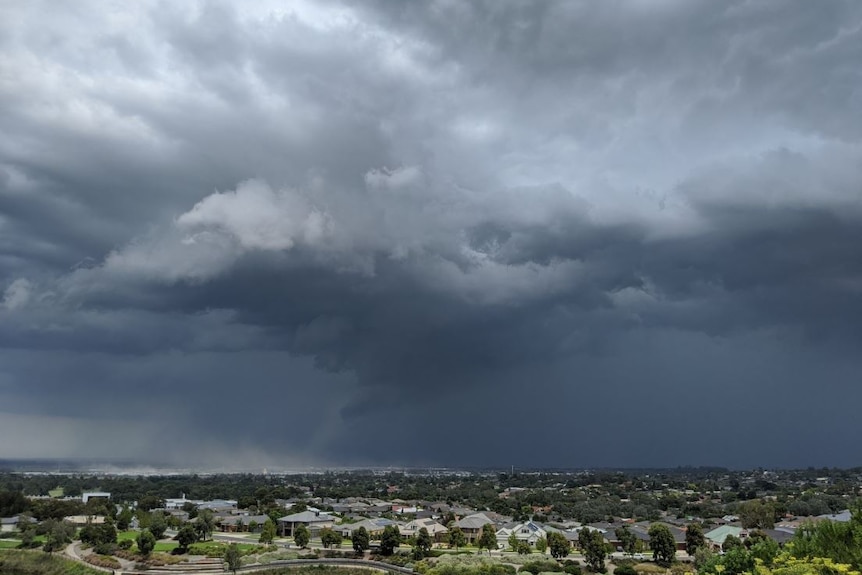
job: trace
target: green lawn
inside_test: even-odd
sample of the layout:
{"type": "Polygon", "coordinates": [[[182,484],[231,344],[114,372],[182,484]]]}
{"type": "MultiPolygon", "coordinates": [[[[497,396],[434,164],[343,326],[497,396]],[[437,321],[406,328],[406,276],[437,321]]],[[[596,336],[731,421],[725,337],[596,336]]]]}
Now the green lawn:
{"type": "Polygon", "coordinates": [[[58,555],[29,551],[3,550],[0,554],[0,573],[19,574],[64,575],[104,575],[104,572],[64,558],[58,555]]]}
{"type": "Polygon", "coordinates": [[[21,541],[12,540],[0,540],[0,549],[10,549],[17,548],[21,541]]]}
{"type": "MultiPolygon", "coordinates": [[[[157,552],[169,552],[178,547],[178,543],[175,541],[158,541],[155,546],[154,551],[157,552]]],[[[117,541],[120,542],[126,540],[130,540],[135,542],[140,533],[139,531],[129,530],[129,531],[118,532],[117,541]]],[[[132,551],[136,551],[136,544],[132,546],[132,551]]]]}
{"type": "Polygon", "coordinates": [[[62,487],[58,487],[56,488],[48,491],[48,495],[52,498],[58,498],[63,497],[64,493],[64,488],[62,487]]]}

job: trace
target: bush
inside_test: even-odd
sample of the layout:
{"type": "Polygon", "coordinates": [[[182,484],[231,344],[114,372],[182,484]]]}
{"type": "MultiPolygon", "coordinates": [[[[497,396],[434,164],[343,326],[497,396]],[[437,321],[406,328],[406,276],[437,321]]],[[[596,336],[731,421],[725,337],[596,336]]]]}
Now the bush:
{"type": "Polygon", "coordinates": [[[122,550],[128,550],[132,548],[133,542],[132,540],[126,539],[127,540],[123,540],[118,543],[118,548],[122,550]]]}
{"type": "Polygon", "coordinates": [[[88,563],[100,567],[110,569],[119,569],[121,566],[120,562],[115,558],[107,555],[91,554],[83,559],[88,563]]]}
{"type": "Polygon", "coordinates": [[[563,572],[563,567],[555,561],[532,561],[524,564],[520,569],[520,571],[525,571],[530,573],[533,575],[537,575],[543,572],[563,572]]]}
{"type": "MultiPolygon", "coordinates": [[[[570,575],[582,575],[582,569],[580,565],[572,563],[569,563],[564,566],[564,572],[570,575]]],[[[629,574],[624,573],[620,575],[633,575],[629,574]]],[[[619,572],[618,568],[615,572],[619,572]]]]}
{"type": "MultiPolygon", "coordinates": [[[[98,543],[93,549],[96,554],[108,556],[113,554],[117,550],[117,545],[114,543],[98,543]]],[[[131,541],[128,542],[131,543],[131,541]]]]}
{"type": "Polygon", "coordinates": [[[638,575],[637,572],[633,566],[629,564],[624,564],[616,567],[614,573],[617,575],[638,575]]]}
{"type": "Polygon", "coordinates": [[[516,572],[513,566],[496,562],[484,561],[477,564],[464,564],[450,561],[437,563],[434,567],[428,568],[425,561],[415,564],[414,569],[418,572],[423,572],[427,575],[515,575],[516,572]]]}

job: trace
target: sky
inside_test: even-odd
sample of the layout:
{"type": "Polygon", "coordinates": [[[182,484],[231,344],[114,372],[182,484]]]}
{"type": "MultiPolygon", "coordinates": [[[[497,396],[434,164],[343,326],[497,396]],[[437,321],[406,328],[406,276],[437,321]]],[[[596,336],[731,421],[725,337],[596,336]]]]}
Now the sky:
{"type": "Polygon", "coordinates": [[[34,1],[0,3],[0,458],[122,458],[196,466],[374,466],[626,467],[696,465],[783,467],[862,465],[862,40],[862,4],[854,1],[630,0],[521,2],[496,0],[221,2],[34,1]]]}

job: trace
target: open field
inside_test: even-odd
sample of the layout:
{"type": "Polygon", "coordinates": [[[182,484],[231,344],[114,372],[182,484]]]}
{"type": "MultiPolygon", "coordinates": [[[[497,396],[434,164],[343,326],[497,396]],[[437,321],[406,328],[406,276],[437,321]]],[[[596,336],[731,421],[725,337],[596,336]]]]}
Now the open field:
{"type": "Polygon", "coordinates": [[[0,550],[0,573],[7,575],[104,575],[104,572],[96,570],[79,563],[61,557],[57,555],[36,551],[0,550]]]}

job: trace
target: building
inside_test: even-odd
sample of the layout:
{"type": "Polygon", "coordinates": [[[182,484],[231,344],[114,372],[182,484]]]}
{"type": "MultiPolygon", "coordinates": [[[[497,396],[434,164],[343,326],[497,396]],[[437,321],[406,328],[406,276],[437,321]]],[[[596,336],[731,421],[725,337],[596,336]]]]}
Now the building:
{"type": "Polygon", "coordinates": [[[82,495],[82,501],[85,505],[90,499],[100,498],[105,499],[110,499],[111,495],[109,492],[84,492],[82,495]]]}
{"type": "Polygon", "coordinates": [[[714,549],[721,549],[722,546],[726,538],[731,535],[743,539],[746,535],[745,530],[741,527],[729,525],[722,525],[704,534],[707,542],[714,549]]]}
{"type": "Polygon", "coordinates": [[[454,524],[459,527],[465,536],[468,544],[472,544],[476,542],[481,535],[484,525],[488,524],[495,525],[493,521],[484,513],[475,513],[464,517],[454,524]]]}
{"type": "Polygon", "coordinates": [[[500,529],[496,533],[498,548],[503,549],[509,546],[509,538],[514,534],[518,541],[528,543],[531,547],[535,546],[537,541],[542,538],[547,539],[547,532],[543,525],[528,520],[527,522],[514,524],[509,526],[505,526],[500,529]]]}
{"type": "Polygon", "coordinates": [[[305,525],[309,530],[312,537],[317,536],[322,529],[327,528],[332,528],[335,524],[335,517],[319,511],[311,511],[307,510],[299,513],[295,513],[278,519],[279,531],[283,537],[289,537],[293,536],[295,530],[298,525],[305,525]]]}
{"type": "Polygon", "coordinates": [[[425,528],[434,541],[440,542],[445,534],[449,531],[446,527],[429,518],[416,519],[403,525],[399,525],[399,532],[404,539],[418,535],[422,528],[425,528]]]}
{"type": "Polygon", "coordinates": [[[267,515],[230,515],[226,516],[221,516],[217,517],[215,522],[220,531],[225,532],[260,532],[264,524],[269,518],[267,515]]]}
{"type": "Polygon", "coordinates": [[[350,538],[355,531],[362,527],[366,529],[370,537],[377,537],[381,536],[385,528],[390,525],[397,525],[396,522],[386,518],[367,518],[355,523],[350,523],[338,525],[336,530],[345,538],[350,538]]]}
{"type": "Polygon", "coordinates": [[[8,533],[17,530],[19,519],[18,515],[11,517],[6,517],[0,518],[0,533],[8,533]]]}

